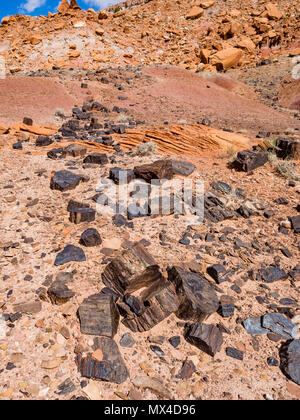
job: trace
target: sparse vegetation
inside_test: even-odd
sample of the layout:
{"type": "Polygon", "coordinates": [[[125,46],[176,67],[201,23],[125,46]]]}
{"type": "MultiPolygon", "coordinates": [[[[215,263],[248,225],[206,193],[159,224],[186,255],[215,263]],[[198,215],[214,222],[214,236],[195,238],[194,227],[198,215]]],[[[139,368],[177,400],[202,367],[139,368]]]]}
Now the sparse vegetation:
{"type": "Polygon", "coordinates": [[[285,178],[288,179],[296,181],[300,181],[300,175],[295,172],[296,168],[296,164],[292,161],[286,160],[279,160],[274,152],[271,153],[269,153],[269,161],[272,167],[275,169],[276,173],[285,178]]]}
{"type": "Polygon", "coordinates": [[[151,142],[143,143],[142,144],[137,146],[137,149],[136,154],[142,156],[148,156],[157,152],[158,148],[158,146],[154,143],[150,141],[151,142]]]}
{"type": "Polygon", "coordinates": [[[229,162],[229,163],[233,161],[235,158],[237,154],[237,152],[233,146],[228,146],[226,152],[220,155],[219,158],[223,159],[227,159],[229,162]]]}

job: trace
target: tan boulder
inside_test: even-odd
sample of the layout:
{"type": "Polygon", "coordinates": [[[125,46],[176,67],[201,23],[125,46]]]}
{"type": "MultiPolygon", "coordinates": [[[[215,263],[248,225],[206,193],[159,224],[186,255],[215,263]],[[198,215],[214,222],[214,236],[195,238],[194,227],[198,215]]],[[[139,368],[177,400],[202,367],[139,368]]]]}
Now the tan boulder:
{"type": "Polygon", "coordinates": [[[209,58],[211,54],[211,51],[207,49],[201,49],[200,52],[200,57],[201,63],[208,64],[209,62],[209,58]]]}
{"type": "Polygon", "coordinates": [[[101,20],[107,19],[109,15],[108,14],[105,10],[101,10],[98,15],[98,19],[101,20]]]}
{"type": "Polygon", "coordinates": [[[31,37],[30,40],[31,45],[37,45],[42,42],[42,38],[38,35],[35,35],[31,37]]]}
{"type": "Polygon", "coordinates": [[[8,126],[5,124],[0,122],[0,135],[5,134],[7,134],[9,130],[9,126],[8,126]]]}
{"type": "Polygon", "coordinates": [[[211,7],[215,4],[215,0],[203,0],[205,1],[200,1],[200,6],[204,9],[210,8],[211,7]]]}
{"type": "Polygon", "coordinates": [[[101,36],[105,35],[104,34],[104,30],[100,28],[99,28],[95,30],[96,35],[101,36]]]}
{"type": "Polygon", "coordinates": [[[186,19],[197,19],[197,18],[201,17],[204,11],[203,9],[197,6],[194,6],[189,12],[186,16],[186,19]]]}
{"type": "Polygon", "coordinates": [[[223,50],[218,52],[211,57],[211,64],[216,66],[216,67],[218,71],[222,70],[226,70],[233,67],[237,66],[239,62],[243,55],[243,51],[241,49],[229,47],[229,48],[223,50]]]}
{"type": "Polygon", "coordinates": [[[267,17],[270,19],[278,20],[279,19],[283,16],[282,15],[280,11],[273,3],[270,2],[266,4],[265,8],[267,17]]]}
{"type": "Polygon", "coordinates": [[[244,37],[239,41],[237,43],[237,47],[247,50],[249,52],[253,52],[255,50],[256,46],[256,44],[248,37],[244,37]]]}
{"type": "Polygon", "coordinates": [[[300,47],[298,48],[297,48],[289,52],[289,56],[292,57],[296,57],[294,56],[300,55],[300,47]]]}
{"type": "Polygon", "coordinates": [[[70,8],[74,10],[81,10],[81,9],[77,3],[76,0],[71,0],[70,4],[70,8]]]}
{"type": "Polygon", "coordinates": [[[59,13],[64,14],[68,13],[70,9],[70,5],[68,0],[62,0],[58,7],[58,9],[57,9],[59,13]]]}
{"type": "Polygon", "coordinates": [[[4,25],[8,24],[10,20],[10,18],[8,15],[7,17],[3,17],[1,21],[1,24],[4,25]]]}

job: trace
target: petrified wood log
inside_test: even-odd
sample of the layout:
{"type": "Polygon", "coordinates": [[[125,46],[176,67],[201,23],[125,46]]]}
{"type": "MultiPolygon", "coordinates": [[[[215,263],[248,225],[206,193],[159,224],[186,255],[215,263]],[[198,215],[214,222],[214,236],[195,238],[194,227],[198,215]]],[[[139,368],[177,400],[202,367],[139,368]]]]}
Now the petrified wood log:
{"type": "Polygon", "coordinates": [[[246,151],[242,151],[237,154],[237,158],[235,160],[231,165],[234,168],[239,171],[249,172],[254,170],[259,167],[263,166],[268,160],[268,155],[266,152],[262,152],[245,150],[246,151]]]}
{"type": "Polygon", "coordinates": [[[53,304],[61,305],[67,302],[73,297],[75,296],[75,293],[68,288],[65,281],[57,280],[55,280],[49,288],[47,293],[50,299],[53,304]]]}
{"type": "Polygon", "coordinates": [[[134,245],[124,251],[118,256],[111,261],[105,269],[102,275],[102,280],[105,285],[120,294],[131,293],[143,287],[147,287],[163,277],[156,262],[153,258],[140,243],[135,243],[134,245]]]}
{"type": "Polygon", "coordinates": [[[106,336],[113,338],[117,331],[119,322],[119,312],[112,296],[104,294],[96,294],[90,296],[82,302],[78,309],[78,315],[80,320],[81,330],[82,334],[106,336]]]}
{"type": "Polygon", "coordinates": [[[280,358],[281,362],[280,366],[285,375],[298,385],[300,385],[300,340],[296,339],[294,340],[290,340],[283,344],[280,350],[280,358]]]}
{"type": "Polygon", "coordinates": [[[300,141],[295,139],[279,137],[276,140],[277,151],[276,152],[277,156],[282,159],[299,159],[300,157],[300,141]]]}
{"type": "Polygon", "coordinates": [[[143,302],[144,309],[139,317],[133,313],[126,316],[122,323],[132,330],[134,332],[143,332],[149,330],[169,316],[172,313],[177,311],[180,303],[176,293],[174,285],[169,282],[162,280],[146,289],[142,294],[139,300],[143,302]]]}
{"type": "Polygon", "coordinates": [[[193,320],[197,322],[203,321],[209,317],[209,315],[217,311],[219,306],[219,300],[213,287],[205,277],[198,274],[187,271],[178,266],[168,267],[168,278],[175,286],[177,294],[180,300],[180,306],[176,314],[179,318],[187,320],[193,320]]]}
{"type": "Polygon", "coordinates": [[[150,164],[146,164],[139,166],[134,167],[134,172],[136,177],[139,178],[144,179],[145,181],[150,183],[152,179],[172,179],[174,174],[173,168],[172,161],[168,160],[159,160],[150,164]]]}
{"type": "Polygon", "coordinates": [[[220,350],[223,343],[223,338],[222,333],[218,327],[214,325],[208,325],[199,323],[195,323],[188,327],[185,333],[185,339],[189,342],[208,354],[214,356],[220,350]]]}
{"type": "Polygon", "coordinates": [[[103,354],[103,360],[100,361],[93,358],[90,353],[85,359],[79,354],[77,358],[77,364],[82,376],[98,380],[117,383],[119,384],[125,381],[129,376],[129,374],[123,359],[120,353],[117,345],[113,339],[105,337],[100,337],[95,339],[95,348],[101,350],[103,354]]]}

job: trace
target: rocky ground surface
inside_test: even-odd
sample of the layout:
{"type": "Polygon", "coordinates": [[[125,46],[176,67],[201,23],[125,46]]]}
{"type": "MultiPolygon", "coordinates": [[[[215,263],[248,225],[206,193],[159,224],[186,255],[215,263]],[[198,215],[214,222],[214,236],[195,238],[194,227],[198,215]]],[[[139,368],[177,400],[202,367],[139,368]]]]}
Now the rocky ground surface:
{"type": "MultiPolygon", "coordinates": [[[[69,59],[59,65],[54,60],[46,64],[38,57],[25,72],[27,46],[20,61],[21,37],[9,54],[10,65],[20,65],[21,71],[0,81],[0,335],[0,399],[78,399],[143,400],[154,399],[179,400],[238,399],[295,400],[300,398],[300,289],[299,242],[300,222],[299,109],[297,105],[297,80],[291,77],[295,62],[286,49],[297,38],[289,32],[297,17],[290,3],[291,17],[287,19],[285,1],[279,4],[284,17],[265,4],[257,11],[243,5],[239,15],[228,0],[230,16],[245,22],[247,16],[263,25],[261,32],[285,30],[280,55],[272,51],[271,61],[261,62],[262,52],[250,54],[242,66],[218,73],[210,62],[202,72],[187,70],[194,59],[183,49],[187,62],[183,63],[181,52],[156,60],[140,47],[145,63],[127,55],[119,61],[110,56],[97,68],[77,62],[71,70],[69,59]],[[124,170],[130,205],[122,212],[122,198],[117,209],[113,209],[112,187],[119,183],[124,170]],[[171,184],[171,206],[162,213],[162,202],[144,202],[155,189],[152,180],[162,180],[163,198],[171,184]],[[182,183],[203,181],[204,190],[182,198],[182,183]],[[203,209],[203,219],[187,216],[187,211],[203,209]],[[184,204],[185,212],[175,210],[184,204]]],[[[97,13],[77,10],[75,3],[62,2],[59,14],[44,18],[14,17],[3,21],[0,31],[9,42],[12,29],[22,27],[23,34],[36,24],[43,36],[52,24],[53,31],[65,30],[66,21],[87,19],[90,24],[86,29],[95,30],[99,17],[106,34],[116,33],[116,21],[130,37],[130,26],[139,15],[144,17],[143,24],[166,22],[158,10],[164,2],[141,3],[137,0],[124,5],[130,9],[97,13]]],[[[196,19],[186,18],[192,6],[187,2],[178,16],[169,4],[165,6],[174,27],[183,20],[186,46],[193,36],[202,13],[196,19]]],[[[215,24],[229,23],[219,1],[200,3],[210,5],[215,24]]],[[[41,41],[34,40],[27,51],[42,51],[41,41]]],[[[150,40],[160,45],[154,34],[150,40]]],[[[247,32],[257,38],[249,26],[247,32]]],[[[238,40],[231,34],[230,43],[238,40]]]]}

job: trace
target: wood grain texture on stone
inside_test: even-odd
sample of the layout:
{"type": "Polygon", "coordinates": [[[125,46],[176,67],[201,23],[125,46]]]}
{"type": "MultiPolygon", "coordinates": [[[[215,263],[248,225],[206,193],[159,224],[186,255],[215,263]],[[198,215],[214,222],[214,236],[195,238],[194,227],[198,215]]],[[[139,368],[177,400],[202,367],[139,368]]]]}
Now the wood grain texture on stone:
{"type": "Polygon", "coordinates": [[[180,318],[197,322],[201,322],[207,319],[210,315],[218,310],[219,304],[219,300],[213,287],[205,277],[198,274],[183,269],[177,266],[168,267],[168,279],[174,284],[180,300],[180,305],[176,315],[180,318]]]}
{"type": "Polygon", "coordinates": [[[117,331],[119,322],[119,312],[112,295],[96,294],[90,296],[84,300],[78,309],[78,315],[80,320],[81,334],[104,336],[113,338],[117,331]]]}
{"type": "Polygon", "coordinates": [[[222,333],[218,327],[214,325],[208,325],[200,323],[196,323],[188,327],[185,333],[186,340],[211,356],[215,356],[216,353],[220,351],[223,343],[223,338],[222,333]]]}
{"type": "Polygon", "coordinates": [[[108,264],[102,275],[102,280],[105,285],[120,294],[129,293],[140,289],[140,288],[148,286],[162,278],[162,275],[156,262],[144,247],[139,243],[135,243],[134,245],[123,251],[108,264]]]}
{"type": "Polygon", "coordinates": [[[141,332],[149,330],[161,322],[170,315],[178,310],[180,303],[176,293],[173,283],[160,281],[147,289],[141,294],[140,299],[143,302],[144,308],[143,312],[138,316],[133,313],[128,314],[121,322],[134,332],[141,332]]]}
{"type": "Polygon", "coordinates": [[[94,358],[89,354],[84,359],[80,353],[76,361],[81,375],[87,378],[116,383],[120,384],[127,380],[129,373],[117,345],[113,339],[106,337],[97,337],[95,340],[95,348],[101,350],[104,358],[100,361],[94,358]]]}

